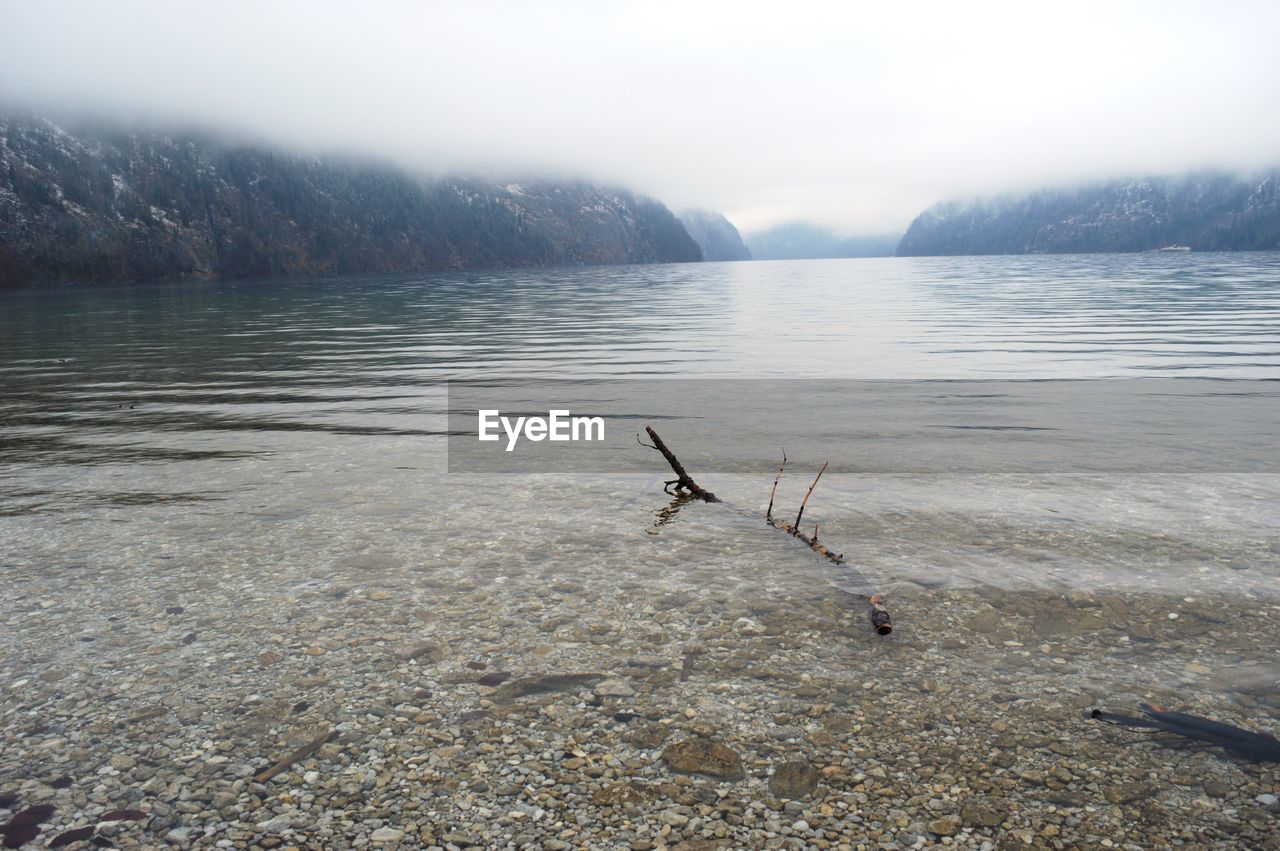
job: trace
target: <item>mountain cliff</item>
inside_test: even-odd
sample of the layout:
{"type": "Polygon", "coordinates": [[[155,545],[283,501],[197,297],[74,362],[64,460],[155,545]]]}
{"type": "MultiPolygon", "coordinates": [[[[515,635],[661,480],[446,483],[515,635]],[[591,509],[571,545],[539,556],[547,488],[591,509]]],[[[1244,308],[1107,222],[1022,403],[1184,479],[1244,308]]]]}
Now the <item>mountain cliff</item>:
{"type": "Polygon", "coordinates": [[[0,287],[47,281],[137,281],[199,277],[239,277],[504,267],[698,261],[702,253],[676,217],[660,203],[619,189],[583,182],[507,182],[468,177],[428,179],[385,165],[295,155],[261,146],[227,143],[202,134],[171,135],[88,126],[65,129],[32,115],[0,115],[0,287]]]}
{"type": "Polygon", "coordinates": [[[1043,190],[1026,196],[937,205],[914,219],[896,251],[902,256],[988,254],[1123,252],[1151,250],[1171,245],[1184,245],[1196,250],[1280,250],[1280,175],[1279,171],[1247,179],[1223,173],[1203,173],[1177,178],[1156,178],[1107,182],[1079,188],[1043,190]]]}
{"type": "Polygon", "coordinates": [[[735,226],[721,214],[702,210],[686,210],[680,214],[680,220],[689,234],[700,247],[704,261],[725,261],[750,260],[752,257],[735,226]]]}

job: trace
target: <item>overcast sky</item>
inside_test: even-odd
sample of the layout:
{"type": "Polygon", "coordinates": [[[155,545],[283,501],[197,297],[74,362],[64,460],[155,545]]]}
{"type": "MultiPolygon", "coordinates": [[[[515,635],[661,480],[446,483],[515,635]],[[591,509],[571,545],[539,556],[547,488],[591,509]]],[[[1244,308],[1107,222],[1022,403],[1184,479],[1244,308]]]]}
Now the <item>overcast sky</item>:
{"type": "Polygon", "coordinates": [[[84,104],[109,115],[150,115],[249,131],[284,144],[366,151],[430,170],[548,168],[626,184],[676,207],[699,206],[723,211],[746,233],[789,220],[814,220],[847,234],[901,231],[921,209],[939,200],[1108,176],[1213,166],[1252,169],[1280,163],[1280,2],[1074,2],[817,3],[579,2],[175,2],[0,0],[0,99],[40,105],[84,104]]]}

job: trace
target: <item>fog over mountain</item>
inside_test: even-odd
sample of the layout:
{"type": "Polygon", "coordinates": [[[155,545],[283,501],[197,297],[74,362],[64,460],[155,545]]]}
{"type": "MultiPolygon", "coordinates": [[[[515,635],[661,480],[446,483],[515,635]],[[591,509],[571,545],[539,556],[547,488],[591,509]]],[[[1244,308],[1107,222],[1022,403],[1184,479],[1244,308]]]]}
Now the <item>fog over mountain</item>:
{"type": "Polygon", "coordinates": [[[930,255],[1127,252],[1156,250],[1178,246],[1197,251],[1280,250],[1280,170],[1244,178],[1222,173],[1197,173],[1174,177],[1150,177],[1111,181],[1068,189],[1048,188],[1031,194],[936,205],[915,218],[895,251],[901,256],[930,255]]]}
{"type": "Polygon", "coordinates": [[[191,132],[170,135],[109,126],[57,124],[36,115],[0,113],[0,288],[52,281],[111,282],[519,267],[699,261],[704,255],[680,222],[663,204],[619,188],[584,181],[500,180],[463,176],[429,179],[388,164],[354,159],[307,157],[191,132]]]}
{"type": "Polygon", "coordinates": [[[846,234],[902,232],[919,212],[943,200],[1150,173],[1177,174],[1208,167],[1252,173],[1280,161],[1279,5],[1270,2],[1166,3],[785,4],[698,3],[588,4],[558,0],[534,4],[244,2],[181,4],[125,0],[110,3],[52,1],[4,4],[0,29],[0,100],[15,105],[214,127],[306,153],[344,151],[388,159],[412,171],[569,175],[631,187],[674,208],[715,209],[747,233],[802,220],[846,234]]]}
{"type": "Polygon", "coordinates": [[[788,223],[748,236],[747,243],[754,259],[771,260],[847,258],[892,256],[899,241],[899,235],[871,235],[851,237],[842,237],[828,229],[808,223],[788,223]]]}
{"type": "Polygon", "coordinates": [[[681,212],[679,217],[686,230],[701,250],[703,259],[707,261],[725,261],[748,260],[753,259],[735,226],[721,214],[703,210],[688,210],[681,212]]]}

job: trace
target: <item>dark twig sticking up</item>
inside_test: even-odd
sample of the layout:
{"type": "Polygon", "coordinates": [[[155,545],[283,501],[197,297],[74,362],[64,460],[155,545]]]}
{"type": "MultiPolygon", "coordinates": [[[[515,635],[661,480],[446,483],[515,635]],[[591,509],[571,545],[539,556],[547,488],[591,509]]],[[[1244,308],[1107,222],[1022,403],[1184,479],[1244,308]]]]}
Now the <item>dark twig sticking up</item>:
{"type": "MultiPolygon", "coordinates": [[[[840,565],[846,563],[843,554],[835,552],[818,541],[819,527],[816,523],[812,537],[807,537],[800,529],[799,525],[804,509],[818,482],[829,464],[825,463],[811,484],[802,502],[794,525],[781,521],[775,521],[770,514],[774,498],[771,492],[770,509],[767,513],[766,522],[807,544],[813,551],[825,557],[834,564],[840,565]]],[[[882,595],[867,595],[870,611],[870,617],[874,630],[881,635],[887,635],[892,633],[891,617],[886,607],[882,595]]],[[[784,451],[784,460],[773,487],[775,494],[786,460],[784,451]]]]}
{"type": "Polygon", "coordinates": [[[806,536],[800,529],[798,524],[808,500],[816,486],[818,480],[828,465],[824,464],[811,485],[798,512],[796,524],[790,524],[785,521],[775,520],[772,515],[773,498],[787,461],[784,450],[783,463],[775,480],[769,506],[765,519],[768,524],[806,543],[812,550],[838,565],[846,563],[842,554],[834,552],[824,545],[818,543],[819,525],[815,524],[814,532],[812,537],[806,536]]]}
{"type": "MultiPolygon", "coordinates": [[[[812,483],[801,504],[794,525],[796,529],[800,529],[800,521],[809,498],[812,494],[815,487],[818,481],[827,468],[829,462],[824,464],[812,483]]],[[[816,527],[814,538],[816,542],[816,527]]]]}
{"type": "MultiPolygon", "coordinates": [[[[718,498],[712,493],[702,488],[690,477],[674,454],[667,447],[652,427],[646,426],[646,431],[653,443],[649,448],[654,448],[662,454],[676,474],[678,478],[665,483],[664,490],[670,493],[669,486],[674,485],[676,490],[686,490],[707,502],[719,502],[718,498]]],[[[637,434],[637,441],[646,446],[640,440],[637,434]]]]}
{"type": "Polygon", "coordinates": [[[766,513],[766,521],[772,525],[772,509],[778,484],[783,473],[787,462],[787,456],[783,447],[783,456],[781,464],[773,485],[766,513]]]}

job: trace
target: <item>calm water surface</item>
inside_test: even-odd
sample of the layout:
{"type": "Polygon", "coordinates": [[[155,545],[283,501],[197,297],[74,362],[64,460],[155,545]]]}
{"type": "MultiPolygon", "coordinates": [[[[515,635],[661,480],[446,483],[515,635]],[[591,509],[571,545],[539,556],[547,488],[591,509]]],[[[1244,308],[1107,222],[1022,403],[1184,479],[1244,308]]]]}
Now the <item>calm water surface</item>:
{"type": "MultiPolygon", "coordinates": [[[[612,377],[1066,378],[1194,377],[1280,379],[1280,253],[772,262],[474,273],[449,276],[209,283],[0,292],[4,405],[0,413],[0,572],[7,586],[37,596],[43,588],[94,588],[95,606],[108,601],[123,577],[144,576],[158,586],[175,560],[207,572],[254,576],[256,592],[354,574],[377,583],[381,565],[441,565],[494,582],[543,582],[547,576],[625,574],[656,586],[681,580],[681,565],[727,563],[746,588],[764,576],[788,586],[824,588],[823,565],[730,514],[689,513],[657,535],[645,534],[663,498],[658,463],[651,476],[614,476],[567,486],[562,476],[485,477],[444,474],[444,382],[453,379],[612,377]]],[[[877,587],[1121,588],[1159,594],[1187,590],[1262,602],[1278,596],[1280,485],[1275,475],[1234,472],[1217,476],[985,477],[829,477],[809,510],[877,587]]],[[[770,476],[733,475],[714,482],[714,490],[748,508],[764,503],[770,476]]],[[[804,482],[784,482],[782,499],[799,500],[804,482]]]]}

